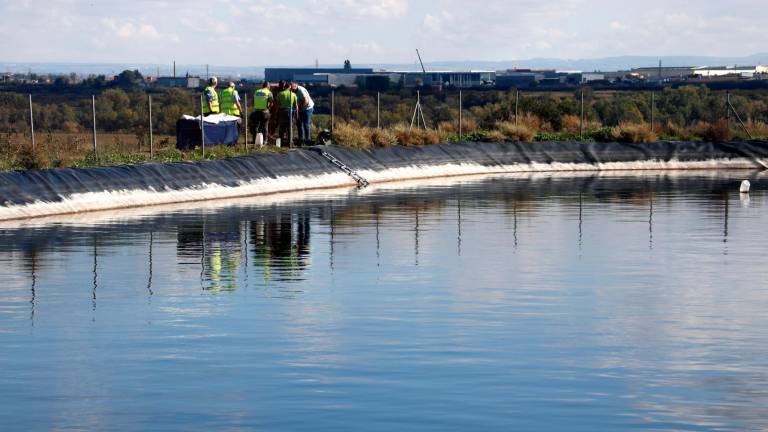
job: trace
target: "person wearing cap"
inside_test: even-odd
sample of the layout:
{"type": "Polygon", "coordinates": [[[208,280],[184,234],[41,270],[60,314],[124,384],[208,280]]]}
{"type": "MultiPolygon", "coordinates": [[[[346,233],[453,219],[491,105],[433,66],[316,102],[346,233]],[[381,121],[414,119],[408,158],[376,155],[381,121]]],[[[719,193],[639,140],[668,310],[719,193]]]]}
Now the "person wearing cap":
{"type": "Polygon", "coordinates": [[[269,82],[265,81],[261,83],[261,88],[254,92],[253,112],[250,116],[250,131],[254,137],[259,133],[262,133],[265,144],[268,136],[269,129],[270,111],[273,107],[274,99],[269,82]]]}
{"type": "Polygon", "coordinates": [[[239,95],[236,89],[236,86],[234,82],[229,82],[228,87],[221,92],[220,99],[221,100],[220,105],[221,112],[225,114],[239,117],[241,116],[242,108],[239,95]]]}
{"type": "Polygon", "coordinates": [[[216,89],[218,82],[217,77],[211,77],[209,80],[209,84],[204,90],[205,102],[203,106],[203,111],[205,116],[213,114],[218,114],[220,111],[219,97],[216,89]]]}
{"type": "Polygon", "coordinates": [[[281,142],[288,142],[289,146],[293,146],[292,122],[296,119],[298,112],[298,103],[296,94],[292,92],[290,83],[286,82],[278,94],[276,98],[279,111],[279,121],[278,134],[281,142]],[[286,134],[288,135],[288,140],[285,140],[286,134]]]}
{"type": "Polygon", "coordinates": [[[311,121],[314,109],[314,103],[306,88],[294,82],[291,86],[292,90],[296,93],[298,101],[299,111],[298,116],[297,127],[299,131],[299,140],[304,144],[308,144],[312,142],[311,133],[311,121]]]}

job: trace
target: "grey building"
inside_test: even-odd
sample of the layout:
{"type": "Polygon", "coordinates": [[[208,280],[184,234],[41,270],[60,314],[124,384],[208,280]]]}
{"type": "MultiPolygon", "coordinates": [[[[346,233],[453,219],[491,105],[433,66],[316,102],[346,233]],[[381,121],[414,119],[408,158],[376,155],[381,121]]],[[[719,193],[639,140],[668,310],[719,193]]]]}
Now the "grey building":
{"type": "Polygon", "coordinates": [[[302,81],[301,77],[305,79],[317,74],[327,74],[342,75],[349,74],[353,75],[374,74],[373,68],[351,68],[347,69],[343,68],[265,68],[265,79],[270,82],[287,81],[302,81]]]}
{"type": "Polygon", "coordinates": [[[192,88],[199,88],[201,84],[201,79],[198,77],[159,77],[156,81],[156,85],[160,87],[192,88]]]}

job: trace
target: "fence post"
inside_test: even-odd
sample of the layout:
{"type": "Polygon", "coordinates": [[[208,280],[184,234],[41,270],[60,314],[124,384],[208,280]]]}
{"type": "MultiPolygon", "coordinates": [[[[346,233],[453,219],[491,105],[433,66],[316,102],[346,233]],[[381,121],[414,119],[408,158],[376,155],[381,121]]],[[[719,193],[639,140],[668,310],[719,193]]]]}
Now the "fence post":
{"type": "Polygon", "coordinates": [[[93,152],[95,157],[97,154],[97,136],[96,132],[97,128],[96,123],[96,112],[95,95],[92,95],[92,122],[93,148],[93,152]]]}
{"type": "Polygon", "coordinates": [[[151,160],[154,156],[154,147],[153,134],[152,111],[152,100],[151,95],[148,95],[148,102],[149,122],[150,154],[150,158],[151,160]]]}
{"type": "Polygon", "coordinates": [[[200,110],[201,114],[200,117],[201,139],[202,158],[204,159],[205,157],[205,145],[204,122],[204,97],[202,94],[200,97],[200,110]]]}
{"type": "Polygon", "coordinates": [[[461,137],[463,134],[463,105],[462,94],[462,90],[459,90],[459,136],[461,137]]]}
{"type": "Polygon", "coordinates": [[[731,93],[727,92],[726,97],[726,118],[729,130],[731,129],[730,118],[731,114],[730,105],[731,105],[730,100],[730,94],[731,93]]]}
{"type": "Polygon", "coordinates": [[[331,133],[332,135],[334,130],[335,116],[335,91],[332,91],[331,94],[331,133]]]}
{"type": "Polygon", "coordinates": [[[380,92],[377,92],[377,128],[381,129],[380,110],[380,92]]]}
{"type": "Polygon", "coordinates": [[[580,102],[581,107],[580,126],[580,138],[583,138],[584,128],[584,93],[582,89],[581,94],[581,104],[580,102]]]}
{"type": "Polygon", "coordinates": [[[29,94],[29,101],[30,123],[31,139],[32,145],[32,149],[35,150],[36,146],[35,135],[34,126],[33,113],[32,96],[33,95],[29,94]]]}
{"type": "Polygon", "coordinates": [[[244,96],[244,105],[245,127],[245,150],[247,153],[248,149],[248,97],[247,92],[244,96]]]}
{"type": "Polygon", "coordinates": [[[654,133],[655,131],[655,92],[651,92],[651,132],[654,133]]]}
{"type": "Polygon", "coordinates": [[[518,119],[519,95],[519,90],[516,90],[515,107],[515,125],[518,125],[518,119]]]}

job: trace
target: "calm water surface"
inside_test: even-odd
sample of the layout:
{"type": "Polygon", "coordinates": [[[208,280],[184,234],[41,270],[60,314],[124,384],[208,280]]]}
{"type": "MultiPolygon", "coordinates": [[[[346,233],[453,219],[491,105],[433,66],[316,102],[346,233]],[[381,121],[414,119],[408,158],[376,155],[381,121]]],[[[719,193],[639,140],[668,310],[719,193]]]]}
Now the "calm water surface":
{"type": "Polygon", "coordinates": [[[269,205],[262,199],[61,218],[59,222],[0,226],[0,429],[5,430],[439,430],[768,430],[768,211],[763,179],[751,175],[756,189],[748,199],[737,192],[743,173],[547,176],[452,180],[368,190],[315,193],[269,205]]]}

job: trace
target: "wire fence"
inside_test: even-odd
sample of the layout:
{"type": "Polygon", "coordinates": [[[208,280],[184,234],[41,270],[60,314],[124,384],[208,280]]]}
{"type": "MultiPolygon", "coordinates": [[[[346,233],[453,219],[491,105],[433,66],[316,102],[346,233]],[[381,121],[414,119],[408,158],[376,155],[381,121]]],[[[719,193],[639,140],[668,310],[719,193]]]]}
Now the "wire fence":
{"type": "MultiPolygon", "coordinates": [[[[673,135],[674,129],[704,123],[726,122],[728,132],[748,139],[768,137],[768,96],[764,93],[744,93],[736,95],[696,90],[652,92],[626,94],[596,93],[587,88],[573,93],[509,92],[456,89],[439,91],[403,90],[396,92],[314,89],[315,113],[313,124],[315,131],[328,129],[333,133],[340,124],[369,128],[393,128],[441,130],[462,137],[477,130],[492,130],[502,124],[528,127],[545,138],[557,136],[584,139],[593,130],[625,124],[643,124],[653,133],[673,135]]],[[[107,152],[134,153],[151,158],[174,147],[172,124],[183,111],[192,112],[188,99],[173,101],[173,95],[153,101],[152,94],[133,94],[129,97],[115,92],[91,96],[87,104],[82,100],[71,102],[39,103],[31,93],[24,98],[27,106],[22,110],[17,106],[0,108],[0,120],[4,120],[8,130],[0,135],[0,150],[5,159],[27,146],[35,153],[41,145],[50,150],[68,151],[74,154],[89,152],[95,156],[107,152]],[[86,136],[91,145],[86,151],[86,136]]],[[[248,123],[253,107],[249,102],[251,89],[243,89],[243,132],[237,145],[247,152],[256,148],[256,137],[248,123]]],[[[205,122],[201,122],[202,153],[205,157],[205,122]]],[[[271,131],[277,131],[278,115],[273,115],[271,131]]],[[[291,137],[297,126],[290,122],[291,137]]],[[[201,116],[204,101],[199,94],[201,116]]],[[[11,101],[18,106],[20,98],[11,101]]],[[[275,143],[274,136],[266,142],[275,143]]]]}

